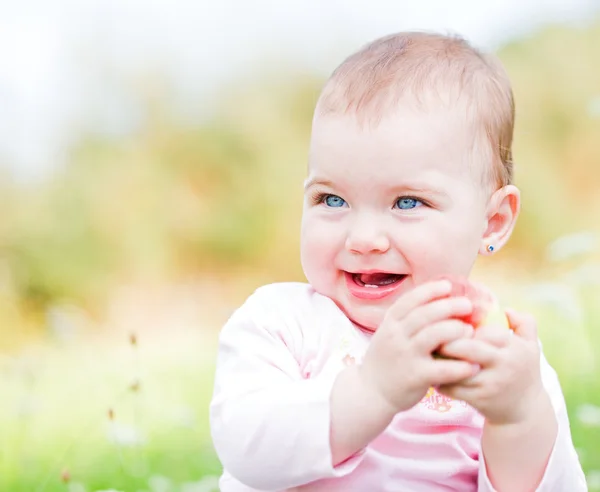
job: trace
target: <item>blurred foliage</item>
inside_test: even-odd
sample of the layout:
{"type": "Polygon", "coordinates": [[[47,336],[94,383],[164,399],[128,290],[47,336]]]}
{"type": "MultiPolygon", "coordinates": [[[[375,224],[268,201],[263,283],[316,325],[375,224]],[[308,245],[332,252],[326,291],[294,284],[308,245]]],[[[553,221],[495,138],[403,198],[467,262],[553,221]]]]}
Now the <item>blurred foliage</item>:
{"type": "Polygon", "coordinates": [[[600,210],[600,167],[600,144],[596,136],[600,134],[600,67],[596,61],[600,56],[600,22],[596,22],[583,29],[556,27],[548,28],[528,39],[515,42],[503,48],[499,54],[506,66],[514,85],[517,110],[515,145],[516,175],[517,183],[523,190],[523,205],[521,218],[510,247],[513,254],[519,251],[527,252],[531,260],[540,259],[543,247],[556,237],[581,229],[598,228],[598,222],[593,219],[594,211],[600,210]]]}

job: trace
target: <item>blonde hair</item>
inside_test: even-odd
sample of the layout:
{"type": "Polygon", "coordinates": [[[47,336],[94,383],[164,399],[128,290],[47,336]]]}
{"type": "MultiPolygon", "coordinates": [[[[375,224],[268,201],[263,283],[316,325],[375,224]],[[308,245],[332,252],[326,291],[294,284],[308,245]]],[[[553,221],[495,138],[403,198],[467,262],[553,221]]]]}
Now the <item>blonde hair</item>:
{"type": "MultiPolygon", "coordinates": [[[[406,32],[394,34],[375,40],[347,58],[333,73],[326,84],[318,101],[315,117],[331,114],[353,114],[363,124],[377,125],[385,115],[398,108],[399,101],[407,96],[418,104],[422,95],[436,91],[466,103],[472,122],[480,135],[484,137],[484,150],[492,164],[486,174],[499,187],[512,183],[513,178],[512,146],[515,112],[513,94],[508,76],[497,58],[481,52],[460,37],[421,32],[406,32]]],[[[476,137],[474,146],[481,143],[481,139],[476,137]]]]}

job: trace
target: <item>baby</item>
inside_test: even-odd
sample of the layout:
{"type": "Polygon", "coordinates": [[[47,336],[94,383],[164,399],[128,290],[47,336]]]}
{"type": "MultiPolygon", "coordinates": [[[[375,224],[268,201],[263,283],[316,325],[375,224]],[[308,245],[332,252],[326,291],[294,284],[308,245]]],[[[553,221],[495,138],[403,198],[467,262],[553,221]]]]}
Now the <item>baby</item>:
{"type": "Polygon", "coordinates": [[[508,328],[484,325],[476,330],[461,320],[474,308],[467,297],[449,296],[451,284],[439,276],[468,276],[478,255],[493,255],[508,241],[519,213],[520,195],[513,183],[512,143],[515,108],[510,83],[499,63],[458,38],[422,33],[401,33],[376,40],[345,60],[330,77],[319,99],[314,116],[301,233],[301,260],[308,283],[282,283],[260,287],[231,317],[221,332],[211,417],[213,444],[225,469],[220,482],[221,492],[276,491],[412,492],[447,491],[525,491],[576,492],[588,490],[572,441],[564,399],[557,377],[541,353],[534,320],[527,315],[507,310],[508,328]]]}

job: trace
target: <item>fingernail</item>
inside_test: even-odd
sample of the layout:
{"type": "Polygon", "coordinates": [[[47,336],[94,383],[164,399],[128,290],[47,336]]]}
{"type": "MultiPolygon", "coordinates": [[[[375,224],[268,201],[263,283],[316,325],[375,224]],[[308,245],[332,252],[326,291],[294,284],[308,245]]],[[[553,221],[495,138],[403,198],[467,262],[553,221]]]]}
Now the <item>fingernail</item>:
{"type": "Polygon", "coordinates": [[[473,375],[477,374],[480,370],[481,369],[480,365],[476,364],[471,364],[472,371],[473,375]]]}
{"type": "Polygon", "coordinates": [[[445,280],[441,280],[441,286],[443,286],[443,289],[446,290],[451,290],[452,286],[451,282],[449,280],[443,279],[445,280]]]}

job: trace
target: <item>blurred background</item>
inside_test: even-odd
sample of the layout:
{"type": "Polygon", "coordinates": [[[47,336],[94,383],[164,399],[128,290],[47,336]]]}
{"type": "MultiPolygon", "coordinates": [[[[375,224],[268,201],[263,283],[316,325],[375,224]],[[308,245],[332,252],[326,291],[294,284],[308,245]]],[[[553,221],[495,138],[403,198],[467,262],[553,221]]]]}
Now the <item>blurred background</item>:
{"type": "Polygon", "coordinates": [[[546,356],[559,374],[567,399],[574,439],[592,490],[600,490],[600,187],[600,2],[596,0],[516,1],[316,1],[56,0],[11,2],[0,0],[0,485],[0,491],[99,491],[198,492],[215,490],[220,467],[209,440],[208,413],[218,329],[232,312],[259,284],[285,280],[303,280],[298,251],[302,190],[313,106],[324,79],[347,54],[376,37],[403,29],[431,29],[461,34],[477,45],[500,55],[513,81],[517,104],[516,179],[524,194],[523,214],[509,247],[477,267],[475,275],[496,290],[503,303],[536,313],[546,356]]]}

